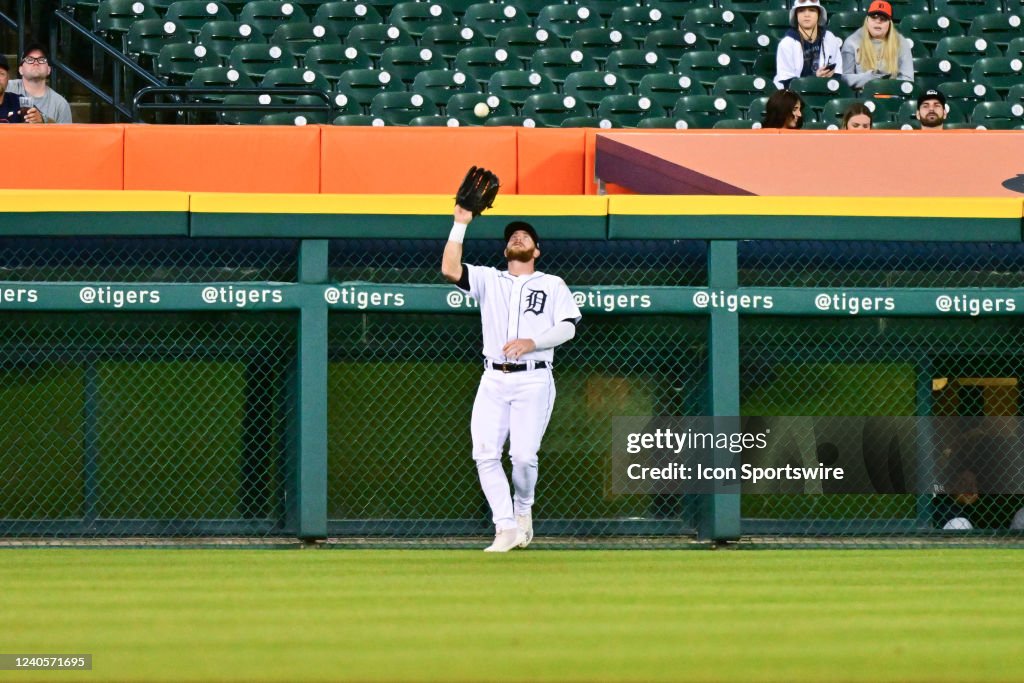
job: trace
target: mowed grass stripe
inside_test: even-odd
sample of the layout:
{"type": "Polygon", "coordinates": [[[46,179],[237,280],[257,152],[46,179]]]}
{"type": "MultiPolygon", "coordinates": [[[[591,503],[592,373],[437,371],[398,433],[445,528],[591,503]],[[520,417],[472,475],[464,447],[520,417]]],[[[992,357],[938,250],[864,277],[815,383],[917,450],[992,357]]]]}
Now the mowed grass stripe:
{"type": "Polygon", "coordinates": [[[493,557],[474,551],[299,551],[27,549],[0,552],[5,652],[93,653],[95,680],[773,680],[1019,680],[1024,677],[1019,551],[975,550],[694,552],[690,551],[528,551],[493,557]]]}

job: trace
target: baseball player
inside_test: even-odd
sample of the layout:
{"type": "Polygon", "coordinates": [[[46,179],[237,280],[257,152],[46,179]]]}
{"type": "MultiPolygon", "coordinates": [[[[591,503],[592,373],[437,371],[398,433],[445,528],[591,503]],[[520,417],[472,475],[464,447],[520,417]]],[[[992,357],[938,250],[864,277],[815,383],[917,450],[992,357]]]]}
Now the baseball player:
{"type": "MultiPolygon", "coordinates": [[[[482,488],[490,507],[496,530],[495,540],[485,552],[504,552],[529,545],[533,537],[531,512],[538,472],[538,451],[550,417],[556,393],[552,374],[553,348],[573,338],[581,315],[563,279],[535,270],[535,261],[540,255],[537,232],[529,223],[514,220],[505,227],[507,270],[462,264],[462,245],[467,226],[490,203],[470,209],[461,204],[465,199],[461,190],[454,213],[454,224],[443,254],[442,271],[445,278],[478,300],[483,328],[484,370],[474,404],[471,423],[473,452],[482,488]],[[500,459],[507,438],[512,468],[513,497],[500,459]]],[[[497,177],[493,177],[494,193],[497,188],[497,177]]]]}

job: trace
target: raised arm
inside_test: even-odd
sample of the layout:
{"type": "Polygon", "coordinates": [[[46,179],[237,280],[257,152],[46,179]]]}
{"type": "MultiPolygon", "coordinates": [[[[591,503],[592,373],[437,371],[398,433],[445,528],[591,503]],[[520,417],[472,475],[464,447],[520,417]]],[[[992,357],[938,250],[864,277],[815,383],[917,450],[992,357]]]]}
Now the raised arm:
{"type": "Polygon", "coordinates": [[[443,253],[441,271],[445,279],[453,283],[457,283],[461,280],[463,272],[462,261],[463,248],[462,244],[466,228],[473,218],[473,213],[456,204],[454,215],[454,223],[443,253]]]}

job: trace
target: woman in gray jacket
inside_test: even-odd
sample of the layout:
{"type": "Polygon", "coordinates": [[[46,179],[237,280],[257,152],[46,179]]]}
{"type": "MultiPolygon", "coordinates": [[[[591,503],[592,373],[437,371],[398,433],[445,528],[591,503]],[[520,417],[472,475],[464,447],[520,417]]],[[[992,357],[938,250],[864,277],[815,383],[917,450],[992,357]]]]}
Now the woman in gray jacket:
{"type": "Polygon", "coordinates": [[[893,13],[891,4],[885,0],[874,0],[870,5],[863,26],[846,39],[842,47],[843,77],[854,90],[861,90],[869,82],[878,78],[891,78],[908,81],[914,81],[914,71],[910,42],[892,26],[893,13]]]}

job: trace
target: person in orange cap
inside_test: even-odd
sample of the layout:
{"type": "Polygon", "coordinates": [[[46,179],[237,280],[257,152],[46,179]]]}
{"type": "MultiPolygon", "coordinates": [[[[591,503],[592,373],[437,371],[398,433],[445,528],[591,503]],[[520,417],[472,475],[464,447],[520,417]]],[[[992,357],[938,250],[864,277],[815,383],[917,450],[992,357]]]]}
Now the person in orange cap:
{"type": "Polygon", "coordinates": [[[893,6],[886,0],[873,0],[869,6],[863,26],[846,39],[842,46],[843,77],[852,88],[860,91],[870,81],[880,78],[890,78],[912,82],[915,78],[910,41],[900,35],[893,25],[893,6]]]}

